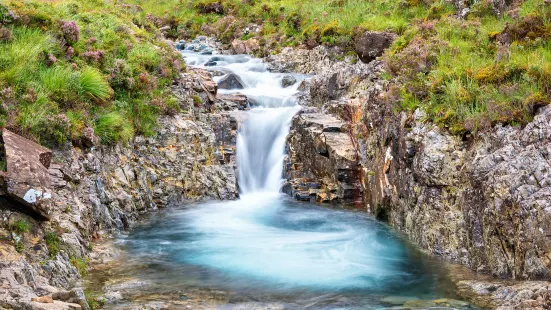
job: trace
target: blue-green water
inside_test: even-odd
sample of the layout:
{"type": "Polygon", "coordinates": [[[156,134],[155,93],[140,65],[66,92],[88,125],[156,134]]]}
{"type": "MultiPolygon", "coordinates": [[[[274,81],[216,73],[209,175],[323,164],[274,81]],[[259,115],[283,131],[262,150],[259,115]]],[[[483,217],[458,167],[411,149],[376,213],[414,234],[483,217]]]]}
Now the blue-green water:
{"type": "Polygon", "coordinates": [[[224,291],[240,301],[244,300],[268,303],[278,302],[290,309],[301,309],[308,306],[312,309],[363,309],[391,306],[380,301],[392,296],[429,300],[453,296],[453,288],[440,264],[429,260],[397,236],[386,226],[363,213],[341,210],[296,202],[278,194],[257,193],[248,195],[237,201],[200,203],[160,212],[118,239],[121,246],[131,258],[128,264],[141,264],[134,276],[152,283],[156,293],[183,292],[190,288],[224,291]]]}

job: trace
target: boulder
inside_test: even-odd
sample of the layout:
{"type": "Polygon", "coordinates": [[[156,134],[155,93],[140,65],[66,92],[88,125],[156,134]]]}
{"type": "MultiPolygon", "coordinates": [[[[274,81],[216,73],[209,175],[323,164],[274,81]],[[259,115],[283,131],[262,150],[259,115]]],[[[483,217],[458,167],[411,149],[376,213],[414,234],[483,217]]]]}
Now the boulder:
{"type": "Polygon", "coordinates": [[[236,39],[232,41],[232,47],[233,49],[236,54],[250,54],[255,52],[259,50],[260,46],[258,40],[254,38],[251,38],[247,40],[242,40],[236,39]]]}
{"type": "Polygon", "coordinates": [[[221,89],[225,89],[229,90],[234,89],[243,89],[244,87],[244,83],[240,77],[234,73],[230,73],[223,77],[218,81],[218,87],[221,89]]]}
{"type": "Polygon", "coordinates": [[[282,79],[281,83],[284,88],[294,85],[297,81],[295,77],[291,75],[285,75],[282,79]]]}
{"type": "Polygon", "coordinates": [[[384,32],[377,32],[367,31],[357,39],[354,45],[355,51],[358,55],[361,61],[367,64],[383,54],[384,50],[388,48],[392,43],[396,35],[390,33],[384,32]]]}
{"type": "Polygon", "coordinates": [[[2,131],[5,150],[7,172],[5,177],[6,189],[8,196],[17,201],[29,210],[49,220],[51,211],[50,206],[48,202],[52,196],[50,189],[51,185],[51,180],[48,170],[52,158],[52,154],[51,150],[18,135],[6,129],[2,131]]]}
{"type": "Polygon", "coordinates": [[[247,96],[244,95],[240,93],[237,93],[233,94],[218,94],[216,99],[220,100],[224,103],[223,106],[225,110],[229,110],[233,108],[236,108],[240,110],[243,110],[248,108],[248,101],[247,96]]]}

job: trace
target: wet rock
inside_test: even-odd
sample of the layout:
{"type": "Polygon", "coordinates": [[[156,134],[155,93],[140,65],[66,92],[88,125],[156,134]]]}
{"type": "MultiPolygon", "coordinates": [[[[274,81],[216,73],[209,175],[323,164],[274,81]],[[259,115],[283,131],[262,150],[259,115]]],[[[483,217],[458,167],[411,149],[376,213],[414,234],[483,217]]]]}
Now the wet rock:
{"type": "Polygon", "coordinates": [[[218,94],[217,97],[218,100],[222,101],[220,105],[219,106],[225,110],[229,111],[230,110],[236,109],[240,110],[244,110],[248,108],[248,100],[246,96],[242,94],[238,93],[233,93],[235,94],[218,94]]]}
{"type": "Polygon", "coordinates": [[[368,63],[374,60],[378,57],[382,55],[384,51],[391,45],[396,35],[390,33],[382,32],[376,32],[368,31],[363,34],[355,41],[354,46],[355,51],[362,62],[368,63]]]}
{"type": "Polygon", "coordinates": [[[297,81],[295,77],[290,75],[285,75],[282,79],[281,83],[284,88],[294,85],[297,81]]]}
{"type": "Polygon", "coordinates": [[[218,87],[221,89],[225,89],[229,90],[234,89],[243,89],[245,84],[244,83],[240,77],[234,73],[230,73],[218,80],[218,87]]]}
{"type": "Polygon", "coordinates": [[[215,66],[218,64],[216,63],[218,62],[214,61],[211,60],[207,62],[203,65],[207,67],[215,66]]]}
{"type": "Polygon", "coordinates": [[[39,215],[44,218],[49,219],[52,211],[50,201],[52,197],[51,182],[50,176],[48,170],[52,157],[52,151],[16,134],[4,128],[2,135],[4,143],[6,161],[7,173],[5,178],[7,193],[10,197],[29,209],[29,211],[39,215]]]}
{"type": "Polygon", "coordinates": [[[316,200],[322,202],[338,201],[343,202],[353,202],[360,198],[358,174],[358,159],[356,149],[347,131],[347,125],[335,117],[313,111],[300,114],[293,119],[292,129],[287,141],[289,153],[284,165],[284,173],[288,181],[284,190],[299,200],[316,200]]]}

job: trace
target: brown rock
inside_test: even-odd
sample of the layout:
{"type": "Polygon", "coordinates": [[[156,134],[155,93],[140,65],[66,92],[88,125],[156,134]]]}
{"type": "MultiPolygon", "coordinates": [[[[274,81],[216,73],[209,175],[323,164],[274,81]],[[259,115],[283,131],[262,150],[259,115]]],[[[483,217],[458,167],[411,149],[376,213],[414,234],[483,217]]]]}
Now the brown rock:
{"type": "Polygon", "coordinates": [[[213,80],[211,75],[208,71],[200,69],[194,69],[193,72],[196,73],[199,79],[199,83],[204,91],[205,91],[209,100],[209,101],[214,102],[216,98],[218,87],[217,83],[213,80]]]}
{"type": "Polygon", "coordinates": [[[18,135],[4,128],[3,133],[3,138],[6,156],[7,174],[5,178],[7,193],[10,197],[45,218],[49,219],[50,211],[47,201],[51,198],[50,185],[51,187],[51,181],[48,169],[50,165],[52,154],[51,150],[44,147],[18,135]]]}
{"type": "Polygon", "coordinates": [[[222,4],[214,2],[215,3],[201,3],[196,6],[200,13],[205,14],[216,14],[223,15],[224,13],[224,7],[222,4]]]}
{"type": "Polygon", "coordinates": [[[368,63],[374,60],[383,54],[384,50],[388,48],[392,43],[396,35],[390,33],[382,32],[375,32],[367,31],[357,39],[354,46],[355,50],[362,62],[368,63]]]}
{"type": "Polygon", "coordinates": [[[53,299],[52,296],[50,296],[46,295],[48,296],[44,296],[33,298],[32,297],[31,301],[42,303],[53,303],[53,299]]]}
{"type": "Polygon", "coordinates": [[[236,39],[232,41],[232,47],[235,53],[238,54],[250,54],[255,52],[259,50],[260,46],[258,40],[254,38],[251,38],[245,41],[243,40],[236,39]]]}

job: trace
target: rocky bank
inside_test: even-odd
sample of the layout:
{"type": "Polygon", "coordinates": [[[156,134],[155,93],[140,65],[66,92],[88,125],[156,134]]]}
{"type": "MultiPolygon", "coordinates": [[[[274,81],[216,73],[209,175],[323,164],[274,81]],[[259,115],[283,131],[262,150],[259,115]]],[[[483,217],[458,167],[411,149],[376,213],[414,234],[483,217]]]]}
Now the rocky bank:
{"type": "Polygon", "coordinates": [[[385,69],[383,63],[372,58],[366,63],[349,59],[337,61],[334,50],[318,47],[312,50],[284,50],[281,54],[267,58],[274,70],[292,70],[313,75],[310,84],[303,89],[302,102],[309,106],[295,117],[288,141],[289,156],[285,165],[287,179],[286,192],[301,200],[351,203],[387,222],[428,253],[465,266],[482,274],[489,274],[498,279],[539,280],[531,282],[493,282],[461,281],[459,293],[485,307],[542,309],[551,305],[551,249],[551,160],[551,109],[547,106],[540,109],[532,122],[524,127],[498,124],[488,131],[462,137],[453,135],[432,123],[419,108],[414,113],[397,112],[388,96],[389,81],[381,78],[385,69]]]}
{"type": "Polygon", "coordinates": [[[93,251],[91,242],[101,240],[118,231],[126,229],[142,215],[171,204],[200,199],[234,199],[238,196],[234,167],[235,139],[237,123],[231,111],[248,108],[246,98],[231,98],[217,95],[217,86],[207,71],[188,70],[173,84],[173,92],[179,99],[182,112],[164,116],[159,120],[157,134],[151,137],[137,137],[128,145],[104,146],[99,144],[91,128],[86,128],[86,139],[58,149],[49,150],[6,129],[2,132],[2,154],[7,170],[0,175],[3,186],[0,192],[0,309],[90,309],[81,288],[72,289],[80,274],[85,273],[89,254],[93,251]]]}

